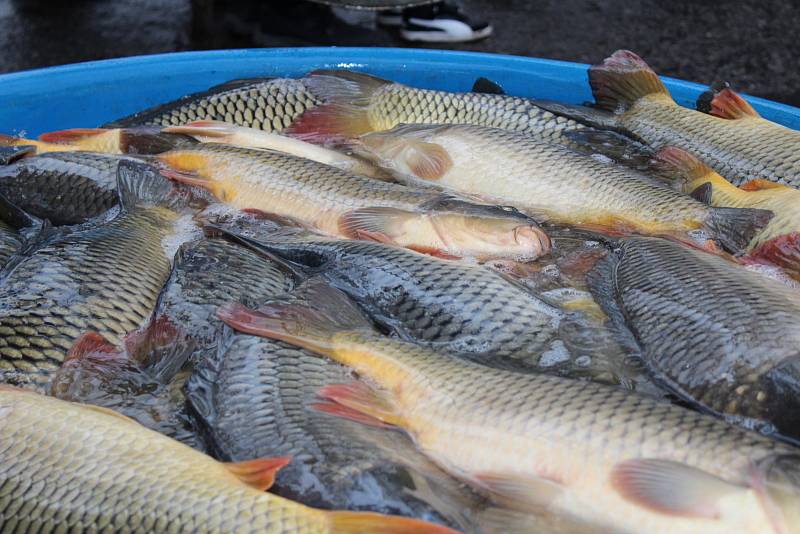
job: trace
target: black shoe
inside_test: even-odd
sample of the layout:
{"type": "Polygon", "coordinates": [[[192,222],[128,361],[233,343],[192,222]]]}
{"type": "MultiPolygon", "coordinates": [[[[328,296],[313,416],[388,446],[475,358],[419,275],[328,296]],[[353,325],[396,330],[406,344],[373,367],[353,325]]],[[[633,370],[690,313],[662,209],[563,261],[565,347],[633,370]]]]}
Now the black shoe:
{"type": "Polygon", "coordinates": [[[402,37],[408,41],[429,42],[436,43],[473,41],[487,37],[492,34],[493,28],[489,23],[484,21],[474,21],[461,12],[458,6],[445,1],[425,6],[410,8],[403,11],[403,24],[400,32],[402,37]]]}

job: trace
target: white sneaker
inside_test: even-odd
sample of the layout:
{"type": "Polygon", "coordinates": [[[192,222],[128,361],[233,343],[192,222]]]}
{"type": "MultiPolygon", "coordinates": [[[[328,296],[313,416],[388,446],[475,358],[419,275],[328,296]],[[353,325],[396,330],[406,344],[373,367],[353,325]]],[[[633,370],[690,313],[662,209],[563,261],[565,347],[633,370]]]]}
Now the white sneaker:
{"type": "Polygon", "coordinates": [[[403,14],[403,21],[400,33],[403,38],[410,41],[425,42],[462,42],[473,41],[485,38],[492,34],[493,28],[488,22],[471,20],[455,5],[448,2],[440,2],[430,5],[404,9],[403,14]]]}

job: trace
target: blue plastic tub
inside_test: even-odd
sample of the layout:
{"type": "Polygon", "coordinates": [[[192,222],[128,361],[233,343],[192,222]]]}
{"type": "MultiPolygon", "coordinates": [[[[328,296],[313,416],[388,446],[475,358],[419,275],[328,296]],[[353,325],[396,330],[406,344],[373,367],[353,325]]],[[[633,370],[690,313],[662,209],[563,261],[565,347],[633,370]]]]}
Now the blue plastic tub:
{"type": "MultiPolygon", "coordinates": [[[[592,100],[587,78],[587,65],[558,61],[511,56],[464,52],[409,49],[373,48],[280,48],[176,53],[90,62],[10,74],[0,76],[0,132],[34,136],[46,131],[74,127],[93,127],[140,110],[234,78],[265,76],[283,76],[296,77],[318,68],[343,68],[363,71],[419,87],[458,91],[468,91],[477,77],[484,76],[500,83],[509,94],[579,103],[592,100]]],[[[751,103],[765,117],[790,127],[800,129],[800,109],[750,96],[751,103]]],[[[705,87],[691,82],[666,78],[665,83],[680,104],[691,106],[705,87]]]]}

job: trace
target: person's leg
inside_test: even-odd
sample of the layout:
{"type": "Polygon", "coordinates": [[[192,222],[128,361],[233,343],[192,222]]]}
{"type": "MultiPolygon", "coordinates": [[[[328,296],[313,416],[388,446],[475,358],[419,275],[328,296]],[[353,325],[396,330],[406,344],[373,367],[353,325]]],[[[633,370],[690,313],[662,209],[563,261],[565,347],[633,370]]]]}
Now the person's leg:
{"type": "Polygon", "coordinates": [[[446,0],[441,2],[423,6],[408,8],[403,11],[402,24],[400,33],[403,38],[410,41],[429,42],[461,42],[478,40],[490,36],[493,30],[488,22],[473,18],[464,13],[456,3],[446,0]]]}

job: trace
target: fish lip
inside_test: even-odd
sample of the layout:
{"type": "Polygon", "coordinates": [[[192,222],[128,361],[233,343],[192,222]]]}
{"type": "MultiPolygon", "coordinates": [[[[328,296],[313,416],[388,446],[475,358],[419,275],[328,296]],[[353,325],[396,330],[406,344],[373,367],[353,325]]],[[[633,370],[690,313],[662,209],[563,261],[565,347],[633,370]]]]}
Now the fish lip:
{"type": "Polygon", "coordinates": [[[550,252],[552,245],[550,238],[541,228],[535,225],[520,225],[513,229],[514,239],[517,244],[527,249],[532,250],[533,254],[525,256],[529,259],[534,259],[542,256],[550,252]]]}

